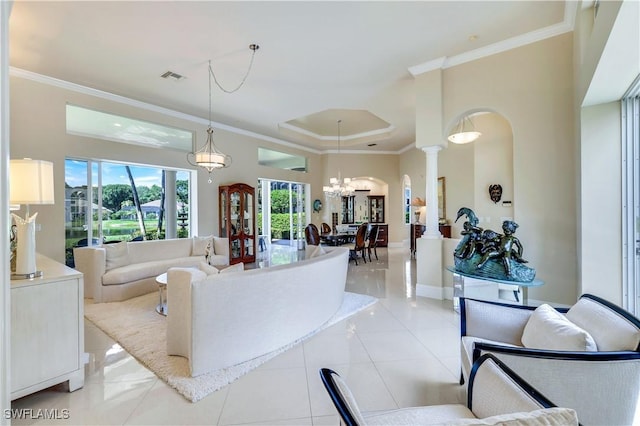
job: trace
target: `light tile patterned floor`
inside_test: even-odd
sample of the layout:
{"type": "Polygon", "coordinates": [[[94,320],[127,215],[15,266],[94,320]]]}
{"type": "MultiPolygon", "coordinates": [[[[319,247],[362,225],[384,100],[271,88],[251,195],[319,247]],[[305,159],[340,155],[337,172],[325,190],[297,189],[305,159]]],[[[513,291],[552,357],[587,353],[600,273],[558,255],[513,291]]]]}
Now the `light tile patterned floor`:
{"type": "MultiPolygon", "coordinates": [[[[12,424],[80,424],[147,425],[176,424],[238,425],[246,424],[311,425],[338,424],[338,418],[319,378],[319,367],[329,367],[339,372],[349,383],[363,411],[369,411],[411,406],[463,402],[463,389],[458,385],[459,365],[459,316],[453,311],[451,301],[439,301],[415,297],[415,261],[410,259],[408,249],[382,248],[377,250],[380,260],[369,263],[349,266],[347,290],[375,296],[381,300],[376,305],[318,334],[301,345],[280,355],[226,387],[195,403],[190,403],[141,365],[92,324],[85,320],[85,350],[89,355],[84,388],[69,394],[59,386],[12,402],[12,408],[39,409],[68,409],[69,419],[52,420],[14,419],[12,424]]],[[[298,259],[299,253],[286,247],[273,245],[271,250],[263,252],[258,267],[298,259]]]]}

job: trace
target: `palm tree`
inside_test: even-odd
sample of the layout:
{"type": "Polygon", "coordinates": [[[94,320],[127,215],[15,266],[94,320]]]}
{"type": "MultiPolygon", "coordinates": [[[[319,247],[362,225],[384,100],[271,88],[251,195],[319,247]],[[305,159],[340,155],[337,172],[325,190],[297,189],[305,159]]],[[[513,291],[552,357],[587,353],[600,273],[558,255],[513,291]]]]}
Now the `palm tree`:
{"type": "Polygon", "coordinates": [[[159,240],[161,234],[163,223],[165,209],[164,204],[165,206],[165,196],[166,192],[165,177],[165,171],[163,168],[161,178],[161,191],[160,208],[158,216],[157,235],[159,240]]]}
{"type": "Polygon", "coordinates": [[[146,230],[143,216],[136,186],[129,166],[127,165],[125,168],[129,178],[131,185],[133,195],[133,199],[137,214],[139,226],[141,231],[143,240],[146,240],[146,230]]]}

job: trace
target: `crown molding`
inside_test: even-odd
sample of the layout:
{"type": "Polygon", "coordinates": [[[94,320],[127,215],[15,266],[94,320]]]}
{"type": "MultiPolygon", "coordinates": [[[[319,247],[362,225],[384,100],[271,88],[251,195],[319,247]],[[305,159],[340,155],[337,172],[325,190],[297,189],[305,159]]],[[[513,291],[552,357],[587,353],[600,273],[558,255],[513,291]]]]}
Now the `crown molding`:
{"type": "Polygon", "coordinates": [[[564,18],[562,22],[517,36],[483,47],[457,55],[449,57],[443,57],[410,67],[408,71],[415,77],[421,74],[438,69],[444,69],[462,64],[520,47],[566,33],[574,30],[577,1],[565,1],[565,5],[564,18]]]}
{"type": "MultiPolygon", "coordinates": [[[[280,127],[315,139],[321,141],[337,141],[339,137],[333,135],[329,136],[320,135],[316,133],[300,127],[284,122],[277,125],[280,127]]],[[[340,140],[345,141],[357,140],[362,138],[380,135],[392,132],[396,127],[390,124],[388,127],[359,133],[350,135],[341,135],[340,140]]]]}
{"type": "MultiPolygon", "coordinates": [[[[125,97],[100,90],[62,80],[14,67],[9,67],[10,75],[16,77],[25,79],[87,95],[138,108],[185,120],[205,126],[209,125],[209,120],[163,107],[125,97]]],[[[243,129],[212,121],[211,124],[214,128],[236,134],[250,137],[292,148],[321,155],[322,151],[289,142],[243,129]]]]}
{"type": "Polygon", "coordinates": [[[444,68],[447,61],[447,57],[442,57],[417,65],[410,67],[408,70],[414,77],[418,75],[438,69],[444,68]]]}
{"type": "Polygon", "coordinates": [[[365,154],[372,155],[398,155],[401,153],[398,151],[367,151],[351,150],[347,150],[341,149],[340,151],[331,149],[332,150],[328,150],[322,151],[322,154],[346,154],[367,155],[365,154]]]}
{"type": "Polygon", "coordinates": [[[402,148],[398,151],[397,152],[399,155],[404,153],[412,149],[418,149],[414,142],[413,144],[410,144],[402,148]]]}

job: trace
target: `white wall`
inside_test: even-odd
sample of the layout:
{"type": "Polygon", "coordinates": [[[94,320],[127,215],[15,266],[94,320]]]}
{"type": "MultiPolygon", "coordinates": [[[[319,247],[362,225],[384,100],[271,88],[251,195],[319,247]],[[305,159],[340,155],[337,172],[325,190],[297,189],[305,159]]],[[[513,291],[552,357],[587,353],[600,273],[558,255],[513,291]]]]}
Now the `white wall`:
{"type": "Polygon", "coordinates": [[[582,117],[581,162],[583,166],[580,178],[582,183],[580,196],[582,217],[581,226],[581,245],[582,261],[580,265],[581,284],[580,293],[589,293],[596,294],[614,303],[621,305],[623,299],[621,283],[622,277],[621,202],[621,161],[620,102],[613,102],[582,109],[582,117]]]}
{"type": "MultiPolygon", "coordinates": [[[[502,201],[506,200],[514,202],[513,179],[513,141],[511,128],[506,120],[498,114],[490,113],[473,117],[474,127],[483,134],[478,140],[470,144],[473,149],[474,157],[474,203],[471,207],[479,218],[481,227],[502,233],[501,225],[505,217],[513,217],[513,206],[503,206],[502,201]],[[503,190],[501,200],[495,204],[490,198],[488,189],[491,184],[500,184],[503,190]]],[[[457,224],[461,225],[462,219],[457,224]]]]}
{"type": "MultiPolygon", "coordinates": [[[[450,123],[463,112],[481,110],[493,111],[503,116],[512,128],[513,138],[513,218],[520,226],[517,235],[524,245],[527,259],[547,285],[531,290],[530,298],[570,304],[577,298],[576,212],[575,151],[574,128],[572,37],[569,33],[443,70],[442,82],[443,118],[441,123],[450,123]]],[[[476,199],[474,147],[448,145],[439,155],[438,174],[447,178],[447,216],[453,220],[458,207],[474,205],[476,199]]],[[[400,170],[412,177],[424,172],[417,170],[400,170]]],[[[408,165],[406,158],[401,164],[408,165]]]]}

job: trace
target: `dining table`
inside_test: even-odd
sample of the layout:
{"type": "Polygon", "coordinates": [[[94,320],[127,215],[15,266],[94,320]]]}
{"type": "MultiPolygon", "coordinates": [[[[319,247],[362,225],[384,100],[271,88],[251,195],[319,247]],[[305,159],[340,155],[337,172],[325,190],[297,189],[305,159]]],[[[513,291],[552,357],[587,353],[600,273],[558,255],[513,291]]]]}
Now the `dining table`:
{"type": "Polygon", "coordinates": [[[336,246],[346,244],[352,242],[355,237],[355,233],[349,232],[332,232],[328,233],[322,233],[320,236],[322,241],[324,241],[327,245],[336,246]]]}

